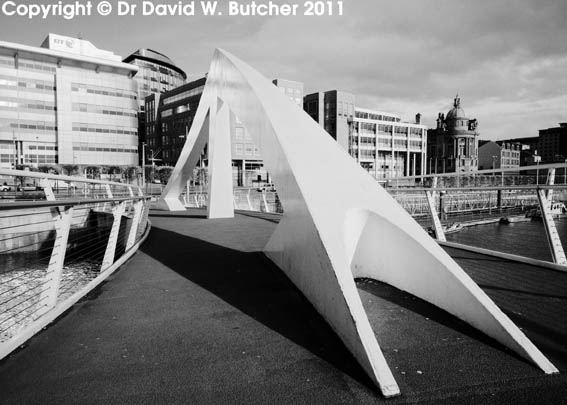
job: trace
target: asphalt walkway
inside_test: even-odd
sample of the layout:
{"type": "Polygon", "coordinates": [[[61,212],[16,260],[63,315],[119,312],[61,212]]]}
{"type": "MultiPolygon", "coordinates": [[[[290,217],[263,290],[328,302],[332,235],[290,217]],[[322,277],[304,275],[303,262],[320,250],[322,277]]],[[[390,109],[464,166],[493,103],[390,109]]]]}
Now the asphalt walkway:
{"type": "Polygon", "coordinates": [[[277,224],[277,216],[243,213],[230,220],[206,220],[202,211],[192,210],[181,213],[152,212],[153,231],[139,252],[115,275],[22,349],[0,363],[0,403],[188,403],[192,404],[231,403],[398,403],[415,402],[438,403],[567,403],[567,274],[526,266],[455,250],[448,251],[554,363],[563,374],[548,376],[491,340],[435,307],[386,285],[368,280],[358,280],[359,291],[373,327],[403,395],[387,401],[381,397],[344,346],[304,297],[260,251],[277,224]]]}

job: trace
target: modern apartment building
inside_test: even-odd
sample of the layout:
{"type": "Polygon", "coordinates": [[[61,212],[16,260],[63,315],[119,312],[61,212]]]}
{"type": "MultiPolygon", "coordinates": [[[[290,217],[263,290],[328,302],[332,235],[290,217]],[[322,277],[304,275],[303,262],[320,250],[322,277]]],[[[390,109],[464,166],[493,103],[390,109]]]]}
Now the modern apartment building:
{"type": "Polygon", "coordinates": [[[0,167],[8,168],[20,165],[64,164],[85,165],[136,165],[138,161],[138,105],[136,85],[133,79],[138,70],[136,66],[121,62],[121,57],[110,52],[98,49],[88,41],[49,33],[41,47],[36,47],[0,41],[0,167]]]}

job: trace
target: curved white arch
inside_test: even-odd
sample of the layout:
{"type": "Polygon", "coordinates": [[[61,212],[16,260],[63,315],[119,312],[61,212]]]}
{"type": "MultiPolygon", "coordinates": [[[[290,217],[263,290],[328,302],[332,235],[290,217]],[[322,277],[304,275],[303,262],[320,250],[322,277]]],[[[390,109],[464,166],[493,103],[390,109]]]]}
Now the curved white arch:
{"type": "Polygon", "coordinates": [[[398,395],[399,389],[382,353],[369,323],[352,275],[369,277],[392,284],[440,307],[473,325],[534,363],[547,373],[558,371],[545,357],[433,239],[316,123],[266,79],[251,67],[225,51],[217,50],[214,55],[203,96],[184,149],[160,201],[161,206],[168,209],[184,209],[179,197],[208,137],[211,178],[209,193],[209,217],[233,216],[230,159],[229,127],[231,118],[229,110],[239,118],[262,151],[264,162],[276,186],[285,213],[265,249],[265,254],[283,270],[333,328],[385,396],[398,395]]]}

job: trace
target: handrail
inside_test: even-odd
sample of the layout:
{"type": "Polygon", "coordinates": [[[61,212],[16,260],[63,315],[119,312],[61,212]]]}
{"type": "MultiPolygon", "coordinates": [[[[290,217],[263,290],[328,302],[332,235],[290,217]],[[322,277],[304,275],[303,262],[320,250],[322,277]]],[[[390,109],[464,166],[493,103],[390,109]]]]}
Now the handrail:
{"type": "Polygon", "coordinates": [[[387,178],[376,180],[381,183],[397,181],[437,177],[439,178],[452,177],[473,176],[481,174],[488,174],[492,175],[504,173],[515,173],[532,170],[559,169],[565,169],[567,166],[565,163],[549,163],[551,164],[546,164],[527,166],[522,166],[515,168],[504,168],[486,169],[473,171],[449,173],[431,173],[419,175],[387,178]]]}
{"type": "Polygon", "coordinates": [[[461,187],[433,187],[429,188],[423,187],[406,187],[402,186],[398,188],[392,189],[388,191],[418,191],[422,192],[427,191],[489,191],[512,190],[532,190],[536,191],[540,189],[546,190],[553,189],[566,189],[567,185],[560,184],[560,185],[534,185],[520,185],[498,186],[483,186],[471,187],[467,186],[461,187]]]}
{"type": "Polygon", "coordinates": [[[5,210],[52,207],[68,207],[80,205],[84,205],[102,203],[108,203],[130,201],[150,200],[151,196],[128,196],[130,197],[95,199],[71,199],[51,201],[20,201],[5,203],[0,202],[0,211],[5,210]]]}
{"type": "Polygon", "coordinates": [[[136,185],[129,184],[127,183],[113,182],[102,180],[89,179],[84,177],[74,176],[69,176],[54,174],[39,172],[26,171],[22,170],[4,169],[0,169],[0,175],[3,176],[26,177],[41,179],[47,179],[65,181],[86,183],[108,185],[127,187],[133,186],[134,187],[139,187],[136,185]]]}

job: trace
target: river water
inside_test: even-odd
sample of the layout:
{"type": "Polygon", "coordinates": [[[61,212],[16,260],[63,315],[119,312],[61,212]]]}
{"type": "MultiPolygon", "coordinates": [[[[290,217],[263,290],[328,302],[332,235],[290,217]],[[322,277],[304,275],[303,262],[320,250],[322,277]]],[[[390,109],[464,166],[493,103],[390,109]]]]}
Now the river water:
{"type": "MultiPolygon", "coordinates": [[[[503,224],[497,223],[467,227],[458,232],[447,235],[447,240],[464,244],[533,258],[548,261],[553,261],[544,227],[543,222],[535,220],[528,222],[522,222],[507,224],[503,224]]],[[[567,247],[567,219],[555,219],[557,230],[564,247],[567,247]]]]}

